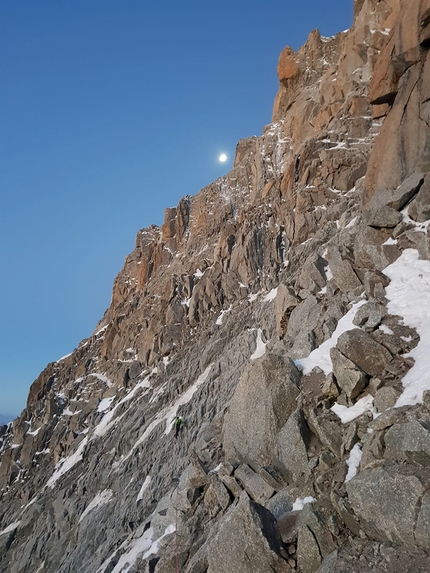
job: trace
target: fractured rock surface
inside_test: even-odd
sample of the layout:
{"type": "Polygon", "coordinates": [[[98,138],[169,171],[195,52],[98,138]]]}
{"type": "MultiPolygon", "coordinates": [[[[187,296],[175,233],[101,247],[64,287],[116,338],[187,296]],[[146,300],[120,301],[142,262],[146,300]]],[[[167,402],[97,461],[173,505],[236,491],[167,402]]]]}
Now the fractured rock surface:
{"type": "Polygon", "coordinates": [[[278,63],[279,90],[273,107],[273,120],[260,135],[238,142],[233,171],[166,211],[164,225],[138,231],[135,247],[114,282],[112,302],[92,334],[67,357],[46,367],[31,387],[26,408],[14,422],[0,428],[0,573],[154,573],[295,572],[309,573],[428,572],[430,568],[430,385],[426,368],[415,367],[429,352],[427,317],[430,203],[429,186],[430,156],[429,1],[354,0],[354,26],[330,39],[313,30],[302,49],[284,48],[278,63]],[[412,275],[417,289],[392,311],[394,300],[412,275]],[[423,264],[419,267],[410,261],[396,276],[391,265],[410,253],[423,264]],[[418,385],[414,400],[404,401],[404,381],[418,385]],[[405,316],[416,295],[424,302],[412,319],[405,316]],[[178,414],[185,420],[176,439],[173,424],[178,414]],[[398,294],[387,288],[395,278],[398,294]]]}

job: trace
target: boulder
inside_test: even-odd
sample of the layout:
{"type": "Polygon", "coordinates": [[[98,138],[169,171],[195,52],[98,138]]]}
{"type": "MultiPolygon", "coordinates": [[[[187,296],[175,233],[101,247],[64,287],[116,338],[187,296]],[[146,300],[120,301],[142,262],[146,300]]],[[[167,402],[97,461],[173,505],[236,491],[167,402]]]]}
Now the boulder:
{"type": "Polygon", "coordinates": [[[382,467],[362,471],[355,477],[346,483],[349,502],[356,516],[360,521],[363,529],[369,537],[379,540],[387,540],[402,545],[413,545],[415,540],[413,535],[419,501],[423,493],[423,487],[418,479],[414,476],[406,476],[396,472],[389,473],[382,467]]]}
{"type": "Polygon", "coordinates": [[[234,463],[238,461],[253,462],[262,467],[270,464],[278,433],[296,407],[296,399],[299,394],[298,384],[300,379],[300,373],[292,361],[288,358],[274,354],[267,353],[262,357],[252,362],[245,370],[239,382],[225,417],[223,429],[224,437],[224,448],[227,461],[234,463]]]}
{"type": "Polygon", "coordinates": [[[385,454],[385,458],[400,461],[407,461],[421,465],[426,467],[430,467],[430,431],[425,428],[417,420],[413,420],[402,424],[395,424],[386,432],[385,439],[386,450],[385,454]]]}
{"type": "Polygon", "coordinates": [[[366,386],[368,382],[368,376],[350,360],[343,355],[337,348],[333,348],[329,351],[333,366],[333,371],[337,384],[346,394],[351,401],[356,398],[366,386]]]}
{"type": "Polygon", "coordinates": [[[382,305],[376,302],[368,302],[360,307],[357,312],[353,320],[353,324],[367,331],[373,331],[380,324],[382,320],[387,314],[387,309],[382,305]]]}
{"type": "Polygon", "coordinates": [[[274,489],[262,478],[256,473],[246,464],[242,464],[235,470],[234,476],[253,500],[261,504],[266,503],[274,493],[274,489]]]}
{"type": "Polygon", "coordinates": [[[289,482],[296,482],[300,477],[309,475],[307,448],[307,444],[309,440],[309,431],[301,410],[297,409],[290,417],[279,433],[276,446],[277,458],[279,462],[281,471],[286,477],[289,482]]]}
{"type": "Polygon", "coordinates": [[[337,344],[338,350],[367,374],[373,377],[377,377],[381,375],[384,370],[386,365],[392,360],[392,355],[386,348],[377,342],[368,334],[362,330],[358,329],[354,329],[343,333],[339,338],[337,344]]]}
{"type": "Polygon", "coordinates": [[[334,280],[339,288],[344,292],[347,292],[361,286],[362,284],[360,280],[354,271],[350,262],[342,257],[337,247],[333,247],[328,248],[327,258],[334,280]]]}
{"type": "Polygon", "coordinates": [[[331,534],[327,529],[321,519],[318,513],[311,504],[306,504],[299,515],[298,523],[297,556],[297,561],[299,570],[304,573],[315,573],[321,564],[323,557],[333,551],[336,547],[331,534]]]}
{"type": "Polygon", "coordinates": [[[218,531],[214,537],[208,541],[207,562],[208,566],[207,573],[225,573],[229,571],[233,573],[260,573],[264,571],[270,571],[274,573],[290,573],[291,569],[287,562],[275,518],[268,510],[250,500],[245,492],[243,493],[237,505],[231,508],[220,521],[218,531]]]}
{"type": "Polygon", "coordinates": [[[415,533],[415,537],[417,545],[424,548],[429,549],[430,547],[430,491],[427,491],[424,495],[421,501],[421,506],[419,511],[415,533]]]}
{"type": "Polygon", "coordinates": [[[423,184],[419,190],[417,195],[414,199],[409,206],[408,213],[409,215],[414,221],[421,222],[427,221],[430,217],[430,176],[428,173],[424,180],[423,184]]]}
{"type": "Polygon", "coordinates": [[[390,386],[379,389],[375,394],[374,405],[376,407],[378,412],[383,412],[394,406],[399,398],[400,394],[396,389],[390,386]]]}
{"type": "Polygon", "coordinates": [[[292,311],[299,302],[292,291],[292,290],[282,283],[278,286],[274,304],[276,322],[276,326],[278,337],[282,338],[286,333],[288,326],[289,317],[292,311]]]}
{"type": "Polygon", "coordinates": [[[335,415],[331,412],[318,412],[318,410],[311,410],[309,413],[308,423],[311,430],[317,437],[322,445],[330,450],[336,457],[340,457],[341,453],[343,437],[342,433],[342,429],[335,415]]]}
{"type": "Polygon", "coordinates": [[[380,228],[382,227],[393,228],[402,220],[402,214],[396,210],[390,207],[383,205],[374,211],[370,213],[368,221],[368,226],[380,228]]]}

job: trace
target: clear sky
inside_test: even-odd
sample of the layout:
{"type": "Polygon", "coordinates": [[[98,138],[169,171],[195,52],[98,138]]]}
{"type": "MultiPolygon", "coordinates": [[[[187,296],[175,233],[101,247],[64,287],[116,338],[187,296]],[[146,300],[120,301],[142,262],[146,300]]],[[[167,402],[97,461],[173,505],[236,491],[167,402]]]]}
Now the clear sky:
{"type": "Polygon", "coordinates": [[[138,229],[163,222],[164,207],[175,206],[183,195],[194,193],[229,170],[238,139],[260,134],[270,118],[277,87],[276,64],[284,46],[301,47],[311,30],[318,27],[323,35],[332,35],[351,26],[354,0],[217,0],[0,0],[0,64],[2,83],[0,94],[0,298],[2,305],[0,328],[0,413],[18,415],[24,406],[30,385],[47,364],[72,351],[82,339],[89,336],[109,304],[113,280],[133,246],[138,229]],[[216,160],[222,151],[229,157],[225,164],[216,160]]]}

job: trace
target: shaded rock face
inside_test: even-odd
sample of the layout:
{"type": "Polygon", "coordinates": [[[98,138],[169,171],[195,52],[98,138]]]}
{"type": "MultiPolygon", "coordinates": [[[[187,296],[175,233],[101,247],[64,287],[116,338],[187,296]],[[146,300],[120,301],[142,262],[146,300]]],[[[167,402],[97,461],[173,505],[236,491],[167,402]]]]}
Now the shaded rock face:
{"type": "Polygon", "coordinates": [[[31,387],[26,408],[14,422],[0,428],[0,572],[11,573],[137,573],[201,573],[265,571],[315,573],[430,571],[430,391],[426,367],[419,366],[427,336],[414,330],[426,320],[425,299],[414,325],[400,314],[409,304],[392,308],[392,264],[405,256],[412,262],[396,284],[400,295],[405,283],[415,298],[425,292],[430,256],[429,132],[429,1],[355,0],[352,29],[327,39],[314,30],[301,50],[284,49],[278,63],[279,90],[275,100],[272,122],[261,135],[238,142],[233,171],[167,211],[163,225],[138,231],[135,247],[114,282],[111,304],[92,335],[63,360],[48,365],[31,387]],[[404,400],[404,390],[418,366],[421,388],[412,404],[404,400]],[[415,268],[410,253],[419,254],[418,289],[406,282],[415,268]],[[175,439],[173,425],[177,414],[185,421],[175,439]]]}

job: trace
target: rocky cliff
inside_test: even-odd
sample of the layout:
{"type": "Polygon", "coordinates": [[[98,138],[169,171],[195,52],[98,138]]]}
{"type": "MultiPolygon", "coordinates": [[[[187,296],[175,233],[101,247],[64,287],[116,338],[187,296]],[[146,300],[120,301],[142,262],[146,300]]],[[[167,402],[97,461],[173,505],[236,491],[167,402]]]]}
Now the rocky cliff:
{"type": "Polygon", "coordinates": [[[48,365],[30,389],[27,406],[18,419],[0,430],[0,572],[11,573],[160,573],[365,572],[429,572],[430,566],[430,379],[427,364],[430,347],[430,55],[430,0],[356,0],[352,29],[327,39],[315,29],[298,53],[285,47],[278,62],[279,87],[271,122],[260,136],[238,142],[233,171],[166,212],[164,225],[139,231],[134,249],[114,283],[111,305],[92,335],[66,358],[48,365]],[[179,413],[186,423],[175,441],[171,425],[179,413]]]}

